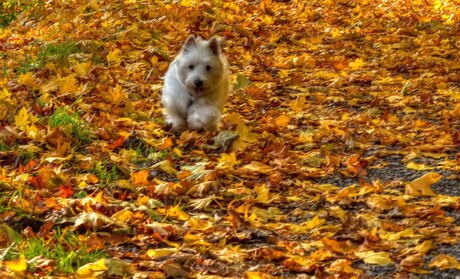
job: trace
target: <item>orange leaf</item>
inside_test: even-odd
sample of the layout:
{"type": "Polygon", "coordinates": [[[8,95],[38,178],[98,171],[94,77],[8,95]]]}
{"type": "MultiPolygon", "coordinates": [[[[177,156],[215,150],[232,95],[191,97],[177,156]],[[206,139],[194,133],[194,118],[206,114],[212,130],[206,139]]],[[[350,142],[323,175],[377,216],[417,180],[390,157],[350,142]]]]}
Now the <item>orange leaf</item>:
{"type": "Polygon", "coordinates": [[[73,187],[69,186],[61,185],[59,187],[60,191],[59,192],[59,196],[63,198],[67,198],[73,195],[74,194],[73,187]]]}
{"type": "Polygon", "coordinates": [[[166,137],[168,138],[164,138],[161,145],[160,144],[159,149],[167,149],[172,146],[172,141],[171,137],[166,137]]]}
{"type": "Polygon", "coordinates": [[[119,137],[114,141],[110,144],[109,145],[109,149],[113,150],[114,149],[118,148],[119,147],[124,143],[125,139],[125,138],[121,136],[119,137]]]}
{"type": "Polygon", "coordinates": [[[135,186],[143,186],[149,184],[148,177],[149,173],[148,170],[140,170],[142,171],[134,172],[131,174],[132,184],[135,186]]]}
{"type": "Polygon", "coordinates": [[[333,262],[332,262],[330,266],[326,269],[328,273],[335,274],[343,273],[356,275],[357,274],[362,274],[363,272],[362,270],[356,269],[352,267],[352,262],[348,260],[344,259],[338,259],[333,262]]]}
{"type": "Polygon", "coordinates": [[[290,121],[291,118],[289,116],[285,115],[280,115],[282,116],[277,117],[275,120],[276,125],[280,127],[284,127],[288,125],[290,121]]]}
{"type": "Polygon", "coordinates": [[[30,176],[29,179],[30,184],[34,187],[33,188],[41,189],[44,188],[45,184],[43,180],[42,180],[40,176],[30,176]]]}
{"type": "Polygon", "coordinates": [[[251,271],[249,271],[245,273],[245,278],[250,279],[264,279],[273,278],[269,273],[259,272],[251,271]]]}

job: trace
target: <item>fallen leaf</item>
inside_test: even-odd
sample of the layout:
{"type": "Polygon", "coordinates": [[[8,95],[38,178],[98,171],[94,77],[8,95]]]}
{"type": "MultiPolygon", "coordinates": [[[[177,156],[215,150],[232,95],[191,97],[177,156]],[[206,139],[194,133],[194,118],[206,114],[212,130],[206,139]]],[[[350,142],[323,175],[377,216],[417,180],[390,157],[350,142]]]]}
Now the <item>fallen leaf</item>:
{"type": "Polygon", "coordinates": [[[267,174],[273,171],[273,168],[263,163],[256,161],[252,161],[251,163],[243,166],[239,169],[245,172],[254,173],[260,173],[267,174]]]}
{"type": "Polygon", "coordinates": [[[188,272],[180,265],[175,263],[168,263],[164,265],[163,265],[162,269],[168,278],[188,278],[190,277],[188,272]]]}
{"type": "Polygon", "coordinates": [[[147,170],[140,170],[142,171],[134,172],[131,175],[132,184],[135,186],[144,186],[149,184],[150,183],[148,179],[149,173],[149,171],[147,170]]]}
{"type": "Polygon", "coordinates": [[[236,159],[236,155],[233,151],[232,153],[225,153],[221,154],[221,158],[218,159],[219,164],[216,167],[224,170],[233,170],[234,166],[240,163],[240,161],[236,159]]]}
{"type": "Polygon", "coordinates": [[[405,185],[405,194],[407,195],[418,196],[436,196],[437,194],[431,188],[432,185],[437,182],[442,178],[442,175],[434,172],[432,172],[424,175],[405,185]]]}
{"type": "Polygon", "coordinates": [[[413,169],[419,171],[427,170],[431,170],[435,168],[434,167],[430,167],[423,164],[419,164],[412,162],[410,162],[405,166],[409,169],[413,169]]]}
{"type": "Polygon", "coordinates": [[[110,65],[115,66],[119,66],[120,65],[122,60],[120,56],[121,51],[118,49],[113,49],[107,56],[107,61],[109,64],[110,65]]]}
{"type": "Polygon", "coordinates": [[[364,62],[362,58],[358,58],[348,64],[349,67],[353,70],[357,70],[363,67],[364,66],[364,62]]]}
{"type": "Polygon", "coordinates": [[[280,127],[284,127],[288,125],[290,121],[291,118],[289,116],[285,115],[282,115],[278,117],[275,120],[275,124],[280,127]]]}
{"type": "Polygon", "coordinates": [[[78,76],[83,77],[87,76],[90,72],[92,67],[92,62],[84,62],[80,63],[77,63],[74,67],[74,71],[78,76]]]}
{"type": "Polygon", "coordinates": [[[460,270],[460,264],[456,258],[450,255],[440,254],[439,254],[427,265],[431,268],[435,267],[443,270],[448,269],[456,269],[460,270]]]}
{"type": "Polygon", "coordinates": [[[368,251],[365,251],[361,252],[355,252],[355,255],[366,263],[368,264],[372,264],[384,266],[388,265],[393,264],[393,261],[392,261],[388,252],[382,252],[368,251]]]}
{"type": "Polygon", "coordinates": [[[155,260],[157,258],[159,258],[171,255],[179,252],[177,248],[160,248],[158,249],[151,249],[147,250],[146,255],[151,258],[155,260]]]}
{"type": "Polygon", "coordinates": [[[20,255],[18,259],[17,260],[9,261],[5,261],[4,263],[5,265],[8,269],[16,274],[21,274],[26,271],[28,266],[27,261],[24,255],[20,255]]]}

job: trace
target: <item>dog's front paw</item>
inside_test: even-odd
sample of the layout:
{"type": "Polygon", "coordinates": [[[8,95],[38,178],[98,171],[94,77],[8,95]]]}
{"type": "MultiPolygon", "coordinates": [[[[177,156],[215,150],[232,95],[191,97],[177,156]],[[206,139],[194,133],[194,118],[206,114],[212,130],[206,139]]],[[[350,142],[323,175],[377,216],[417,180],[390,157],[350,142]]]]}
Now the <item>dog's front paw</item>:
{"type": "Polygon", "coordinates": [[[186,130],[187,128],[187,123],[182,118],[178,117],[174,117],[170,115],[168,115],[166,119],[166,122],[171,125],[173,129],[177,132],[182,132],[186,130]]]}
{"type": "Polygon", "coordinates": [[[216,130],[217,128],[217,122],[218,117],[212,117],[208,115],[201,115],[197,113],[193,113],[188,116],[187,122],[188,124],[188,128],[192,130],[216,130]]]}

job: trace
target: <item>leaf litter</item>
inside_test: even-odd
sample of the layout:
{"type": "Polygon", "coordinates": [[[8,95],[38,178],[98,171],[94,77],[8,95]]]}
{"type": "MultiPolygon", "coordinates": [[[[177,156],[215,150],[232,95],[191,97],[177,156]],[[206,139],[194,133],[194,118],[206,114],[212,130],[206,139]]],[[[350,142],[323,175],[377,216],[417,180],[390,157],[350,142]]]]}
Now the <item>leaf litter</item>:
{"type": "Polygon", "coordinates": [[[78,278],[114,277],[153,278],[296,278],[302,274],[319,278],[450,278],[459,271],[460,200],[459,173],[460,121],[460,69],[458,48],[460,11],[454,1],[301,1],[108,1],[54,1],[30,6],[0,32],[2,67],[0,78],[0,201],[2,273],[11,276],[74,276],[78,278]],[[160,103],[161,77],[188,34],[226,36],[225,50],[233,69],[234,90],[228,102],[219,132],[185,132],[180,135],[171,132],[163,121],[160,103]],[[51,253],[31,254],[31,239],[41,239],[51,253]],[[71,264],[61,269],[64,256],[71,264]],[[105,253],[82,256],[99,250],[105,253]]]}

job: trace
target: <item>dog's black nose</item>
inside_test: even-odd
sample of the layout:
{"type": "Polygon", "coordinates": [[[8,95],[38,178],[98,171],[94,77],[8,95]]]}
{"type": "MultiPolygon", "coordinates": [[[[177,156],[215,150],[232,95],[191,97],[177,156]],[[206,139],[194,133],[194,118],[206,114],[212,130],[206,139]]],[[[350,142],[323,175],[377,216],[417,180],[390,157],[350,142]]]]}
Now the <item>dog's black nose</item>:
{"type": "Polygon", "coordinates": [[[203,81],[199,79],[196,79],[194,82],[195,86],[199,88],[200,87],[203,85],[203,81]]]}

